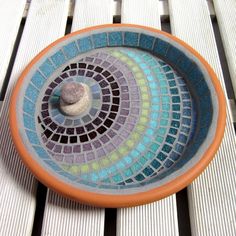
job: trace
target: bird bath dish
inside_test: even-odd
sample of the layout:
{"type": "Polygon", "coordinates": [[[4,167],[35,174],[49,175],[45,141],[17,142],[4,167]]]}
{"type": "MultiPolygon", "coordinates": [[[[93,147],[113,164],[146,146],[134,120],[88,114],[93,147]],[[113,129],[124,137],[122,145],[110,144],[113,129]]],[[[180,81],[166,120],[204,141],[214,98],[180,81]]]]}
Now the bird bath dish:
{"type": "Polygon", "coordinates": [[[210,162],[218,148],[223,136],[226,116],[224,95],[218,80],[209,65],[197,52],[180,40],[164,32],[144,26],[118,24],[120,25],[106,25],[89,28],[67,35],[50,45],[35,57],[20,76],[13,93],[10,109],[10,126],[14,143],[24,162],[39,180],[49,187],[66,196],[87,204],[106,207],[120,207],[137,205],[155,201],[174,193],[192,182],[210,162]]]}

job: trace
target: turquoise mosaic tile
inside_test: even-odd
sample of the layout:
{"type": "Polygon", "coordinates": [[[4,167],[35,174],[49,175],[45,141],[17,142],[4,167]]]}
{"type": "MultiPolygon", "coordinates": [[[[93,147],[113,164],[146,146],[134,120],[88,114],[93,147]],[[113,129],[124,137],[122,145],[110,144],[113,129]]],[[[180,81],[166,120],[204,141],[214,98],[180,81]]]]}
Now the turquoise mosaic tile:
{"type": "Polygon", "coordinates": [[[40,145],[40,142],[36,133],[29,130],[25,130],[27,136],[30,143],[32,144],[36,144],[40,145]]]}
{"type": "Polygon", "coordinates": [[[23,115],[24,124],[25,128],[35,131],[35,121],[33,117],[26,114],[23,115]]]}
{"type": "Polygon", "coordinates": [[[39,93],[39,92],[33,85],[29,84],[26,90],[25,94],[27,98],[31,100],[31,101],[35,103],[38,97],[39,93]]]}
{"type": "Polygon", "coordinates": [[[156,40],[156,41],[153,48],[153,52],[159,55],[164,56],[165,56],[169,47],[169,44],[166,42],[160,39],[156,40]]]}
{"type": "Polygon", "coordinates": [[[140,35],[139,46],[144,49],[150,50],[152,49],[155,38],[151,36],[143,34],[140,35]]]}
{"type": "Polygon", "coordinates": [[[78,43],[80,53],[81,52],[86,52],[92,49],[93,48],[92,44],[91,39],[90,37],[84,37],[86,38],[82,38],[77,41],[78,43]]]}
{"type": "Polygon", "coordinates": [[[65,63],[66,59],[62,51],[59,51],[57,52],[53,55],[51,57],[52,62],[53,62],[56,67],[56,68],[60,66],[65,63]]]}
{"type": "Polygon", "coordinates": [[[36,71],[34,75],[33,75],[31,80],[34,85],[39,89],[41,89],[44,84],[46,80],[45,79],[39,71],[36,71]]]}
{"type": "Polygon", "coordinates": [[[23,111],[28,114],[32,116],[33,114],[34,116],[35,110],[35,106],[32,102],[25,98],[23,104],[23,111]]]}
{"type": "Polygon", "coordinates": [[[75,57],[79,54],[79,51],[77,46],[75,42],[72,42],[68,44],[63,47],[63,50],[65,54],[68,59],[71,59],[75,57]]]}
{"type": "Polygon", "coordinates": [[[109,46],[121,46],[123,43],[123,39],[122,32],[109,32],[108,35],[109,46]]]}
{"type": "Polygon", "coordinates": [[[124,45],[127,46],[132,46],[130,47],[138,46],[138,41],[139,35],[138,33],[130,32],[125,32],[124,35],[124,45]]]}
{"type": "Polygon", "coordinates": [[[39,66],[40,71],[41,71],[46,78],[47,78],[53,73],[55,69],[53,65],[49,60],[48,58],[41,66],[39,66]]]}
{"type": "Polygon", "coordinates": [[[98,33],[100,34],[95,34],[91,37],[93,38],[94,46],[95,48],[106,47],[108,45],[107,38],[107,34],[105,33],[98,33]]]}

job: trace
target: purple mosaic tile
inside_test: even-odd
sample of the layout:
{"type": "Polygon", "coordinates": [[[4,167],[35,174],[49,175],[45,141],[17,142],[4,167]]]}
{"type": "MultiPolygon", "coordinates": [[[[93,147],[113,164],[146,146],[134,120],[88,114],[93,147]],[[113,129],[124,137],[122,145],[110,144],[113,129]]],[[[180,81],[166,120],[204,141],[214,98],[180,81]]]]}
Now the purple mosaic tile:
{"type": "Polygon", "coordinates": [[[84,154],[77,154],[74,159],[74,162],[77,163],[85,163],[85,158],[84,154]]]}
{"type": "Polygon", "coordinates": [[[103,144],[107,143],[109,140],[109,138],[105,135],[104,135],[99,139],[101,140],[103,144]]]}
{"type": "Polygon", "coordinates": [[[62,147],[61,145],[55,145],[54,149],[52,150],[56,153],[61,153],[62,147]]]}
{"type": "Polygon", "coordinates": [[[123,141],[124,140],[120,137],[118,136],[114,139],[113,144],[118,147],[123,141]]]}
{"type": "Polygon", "coordinates": [[[75,145],[73,148],[73,153],[80,153],[81,151],[81,146],[79,145],[75,145]]]}
{"type": "Polygon", "coordinates": [[[110,138],[113,138],[116,134],[117,133],[112,130],[109,130],[108,133],[107,133],[110,138]]]}
{"type": "Polygon", "coordinates": [[[51,151],[55,145],[55,144],[49,141],[46,145],[46,147],[50,149],[51,151]]]}
{"type": "Polygon", "coordinates": [[[89,143],[85,144],[83,144],[83,149],[84,153],[85,151],[89,151],[92,150],[92,145],[89,143]]]}
{"type": "Polygon", "coordinates": [[[105,152],[102,148],[97,150],[97,154],[98,158],[104,157],[106,154],[105,152]]]}
{"type": "Polygon", "coordinates": [[[87,160],[90,161],[95,159],[95,154],[93,152],[89,152],[88,154],[87,152],[87,160]]]}
{"type": "Polygon", "coordinates": [[[72,153],[72,146],[64,146],[63,152],[66,154],[71,153],[72,153]]]}
{"type": "Polygon", "coordinates": [[[98,140],[97,140],[92,143],[95,148],[98,148],[102,146],[101,142],[98,140]]]}
{"type": "Polygon", "coordinates": [[[74,163],[74,156],[72,155],[68,155],[64,157],[65,162],[70,164],[74,163]]]}
{"type": "Polygon", "coordinates": [[[64,157],[64,155],[60,154],[54,154],[53,157],[54,157],[56,161],[62,162],[64,157]]]}

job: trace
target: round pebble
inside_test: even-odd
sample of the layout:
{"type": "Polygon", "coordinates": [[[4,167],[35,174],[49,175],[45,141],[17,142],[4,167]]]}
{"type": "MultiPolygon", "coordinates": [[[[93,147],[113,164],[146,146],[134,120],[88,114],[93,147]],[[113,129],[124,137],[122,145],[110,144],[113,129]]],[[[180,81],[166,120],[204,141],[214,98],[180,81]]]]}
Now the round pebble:
{"type": "Polygon", "coordinates": [[[61,93],[61,97],[64,102],[69,104],[73,104],[79,101],[84,95],[85,91],[83,85],[79,83],[73,82],[68,82],[70,83],[66,83],[62,86],[61,93]]]}

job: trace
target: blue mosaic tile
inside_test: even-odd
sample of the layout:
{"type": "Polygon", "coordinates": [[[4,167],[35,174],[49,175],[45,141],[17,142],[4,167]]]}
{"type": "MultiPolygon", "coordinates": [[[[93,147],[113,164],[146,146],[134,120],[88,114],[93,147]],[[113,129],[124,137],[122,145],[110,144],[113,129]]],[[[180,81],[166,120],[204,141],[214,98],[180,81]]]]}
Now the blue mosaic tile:
{"type": "Polygon", "coordinates": [[[167,60],[174,64],[181,58],[179,57],[183,57],[183,52],[181,51],[175,47],[174,46],[170,46],[166,55],[167,60]]]}
{"type": "Polygon", "coordinates": [[[175,150],[180,153],[182,153],[184,149],[184,146],[177,143],[175,146],[175,150]]]}
{"type": "Polygon", "coordinates": [[[173,161],[169,160],[167,160],[164,164],[166,168],[172,167],[171,166],[175,163],[173,161]]]}
{"type": "MultiPolygon", "coordinates": [[[[65,177],[67,179],[72,180],[70,181],[74,181],[78,178],[77,177],[70,174],[66,172],[62,171],[61,170],[60,175],[61,175],[65,177]]],[[[61,169],[60,167],[53,162],[51,161],[44,161],[56,171],[60,171],[61,169]]],[[[87,183],[87,185],[89,185],[93,187],[97,186],[95,185],[97,184],[87,183]]]]}
{"type": "Polygon", "coordinates": [[[167,157],[167,155],[161,152],[159,153],[158,153],[157,157],[160,161],[164,161],[167,157]]]}
{"type": "Polygon", "coordinates": [[[32,78],[31,80],[34,85],[39,89],[41,89],[44,84],[46,80],[45,79],[39,71],[36,71],[32,77],[32,78]]]}
{"type": "Polygon", "coordinates": [[[149,176],[154,173],[153,169],[148,166],[149,167],[146,167],[143,171],[143,173],[147,176],[149,176]]]}
{"type": "Polygon", "coordinates": [[[91,51],[89,50],[93,49],[92,42],[91,43],[91,38],[89,37],[84,37],[86,38],[82,38],[77,41],[79,46],[79,51],[82,52],[91,51]]]}
{"type": "Polygon", "coordinates": [[[177,161],[180,157],[181,156],[177,153],[173,151],[173,152],[170,153],[170,159],[174,160],[172,161],[177,161]]]}
{"type": "Polygon", "coordinates": [[[172,81],[168,81],[170,87],[175,87],[176,85],[176,83],[173,79],[172,81]]]}
{"type": "Polygon", "coordinates": [[[196,66],[194,66],[192,70],[187,74],[188,78],[188,79],[191,83],[193,87],[194,85],[200,83],[198,82],[203,81],[204,76],[203,75],[199,68],[196,66]]]}
{"type": "Polygon", "coordinates": [[[210,96],[210,92],[207,85],[205,81],[203,81],[200,83],[195,84],[194,88],[196,93],[197,93],[199,97],[206,96],[206,95],[210,96]]]}
{"type": "Polygon", "coordinates": [[[180,111],[180,105],[175,104],[173,105],[172,106],[172,110],[175,111],[180,111]]]}
{"type": "Polygon", "coordinates": [[[63,50],[67,58],[70,59],[76,57],[79,53],[78,47],[77,46],[75,42],[72,42],[68,44],[63,47],[63,50]]]}
{"type": "Polygon", "coordinates": [[[160,39],[156,40],[156,41],[154,45],[153,52],[159,55],[164,56],[165,56],[169,47],[169,44],[166,42],[160,39]]]}
{"type": "Polygon", "coordinates": [[[172,96],[172,102],[175,103],[180,103],[180,97],[178,96],[172,96]]]}
{"type": "Polygon", "coordinates": [[[125,170],[124,173],[125,176],[128,177],[132,176],[133,174],[132,170],[129,168],[125,170]]]}
{"type": "Polygon", "coordinates": [[[167,152],[165,153],[169,153],[172,149],[172,147],[166,144],[165,144],[162,149],[162,151],[167,152]]]}
{"type": "Polygon", "coordinates": [[[173,119],[175,119],[179,120],[180,118],[180,113],[173,112],[172,115],[173,119]]]}
{"type": "Polygon", "coordinates": [[[186,136],[182,134],[180,134],[178,140],[180,142],[184,144],[188,143],[187,142],[187,136],[186,136]]]}
{"type": "Polygon", "coordinates": [[[108,35],[109,42],[109,46],[121,46],[123,43],[123,39],[122,32],[109,32],[108,35]]]}
{"type": "Polygon", "coordinates": [[[137,181],[141,181],[145,179],[145,178],[142,174],[138,174],[140,175],[135,176],[135,178],[137,181]]]}
{"type": "Polygon", "coordinates": [[[28,130],[24,131],[26,132],[28,139],[31,144],[36,144],[40,145],[40,142],[36,133],[28,130]]]}
{"type": "Polygon", "coordinates": [[[125,32],[124,35],[124,45],[127,46],[132,46],[130,47],[138,46],[138,41],[139,35],[138,33],[130,32],[125,32]]]}
{"type": "Polygon", "coordinates": [[[188,75],[188,74],[194,66],[192,61],[185,55],[183,54],[181,57],[181,59],[175,62],[176,67],[177,67],[184,73],[186,74],[184,75],[188,75]]]}
{"type": "Polygon", "coordinates": [[[41,147],[37,146],[33,146],[34,149],[38,155],[41,159],[50,159],[50,157],[46,151],[41,147]]]}
{"type": "Polygon", "coordinates": [[[23,104],[23,111],[32,116],[33,114],[34,116],[35,110],[35,106],[32,102],[25,98],[23,104]]]}
{"type": "Polygon", "coordinates": [[[47,59],[39,68],[40,70],[47,79],[52,73],[53,73],[55,69],[52,63],[47,59]]]}
{"type": "Polygon", "coordinates": [[[191,116],[191,109],[183,109],[183,115],[186,116],[191,116]]]}
{"type": "Polygon", "coordinates": [[[56,52],[53,56],[52,54],[51,59],[55,66],[58,67],[64,64],[66,60],[66,59],[62,51],[60,51],[56,52]]]}
{"type": "Polygon", "coordinates": [[[167,134],[166,141],[167,143],[172,144],[173,144],[176,139],[175,137],[168,135],[167,134]]]}
{"type": "Polygon", "coordinates": [[[30,99],[31,101],[35,103],[37,100],[39,93],[39,92],[33,85],[29,84],[27,88],[25,93],[26,97],[30,99]]]}
{"type": "Polygon", "coordinates": [[[172,127],[179,128],[180,126],[180,122],[178,121],[172,121],[171,124],[172,127]]]}
{"type": "Polygon", "coordinates": [[[185,126],[186,125],[190,126],[191,122],[191,119],[187,118],[182,118],[182,122],[185,126]]]}
{"type": "Polygon", "coordinates": [[[105,33],[98,33],[100,34],[95,34],[91,37],[93,37],[94,46],[95,48],[106,47],[108,43],[107,42],[107,34],[105,33]]]}
{"type": "Polygon", "coordinates": [[[157,169],[161,166],[160,162],[159,162],[155,159],[150,163],[153,168],[157,169]]]}
{"type": "Polygon", "coordinates": [[[25,128],[35,131],[35,121],[33,117],[25,114],[23,116],[24,124],[25,128]]]}
{"type": "Polygon", "coordinates": [[[140,35],[139,46],[144,49],[151,50],[153,46],[154,40],[155,38],[151,36],[143,34],[140,35]]]}

